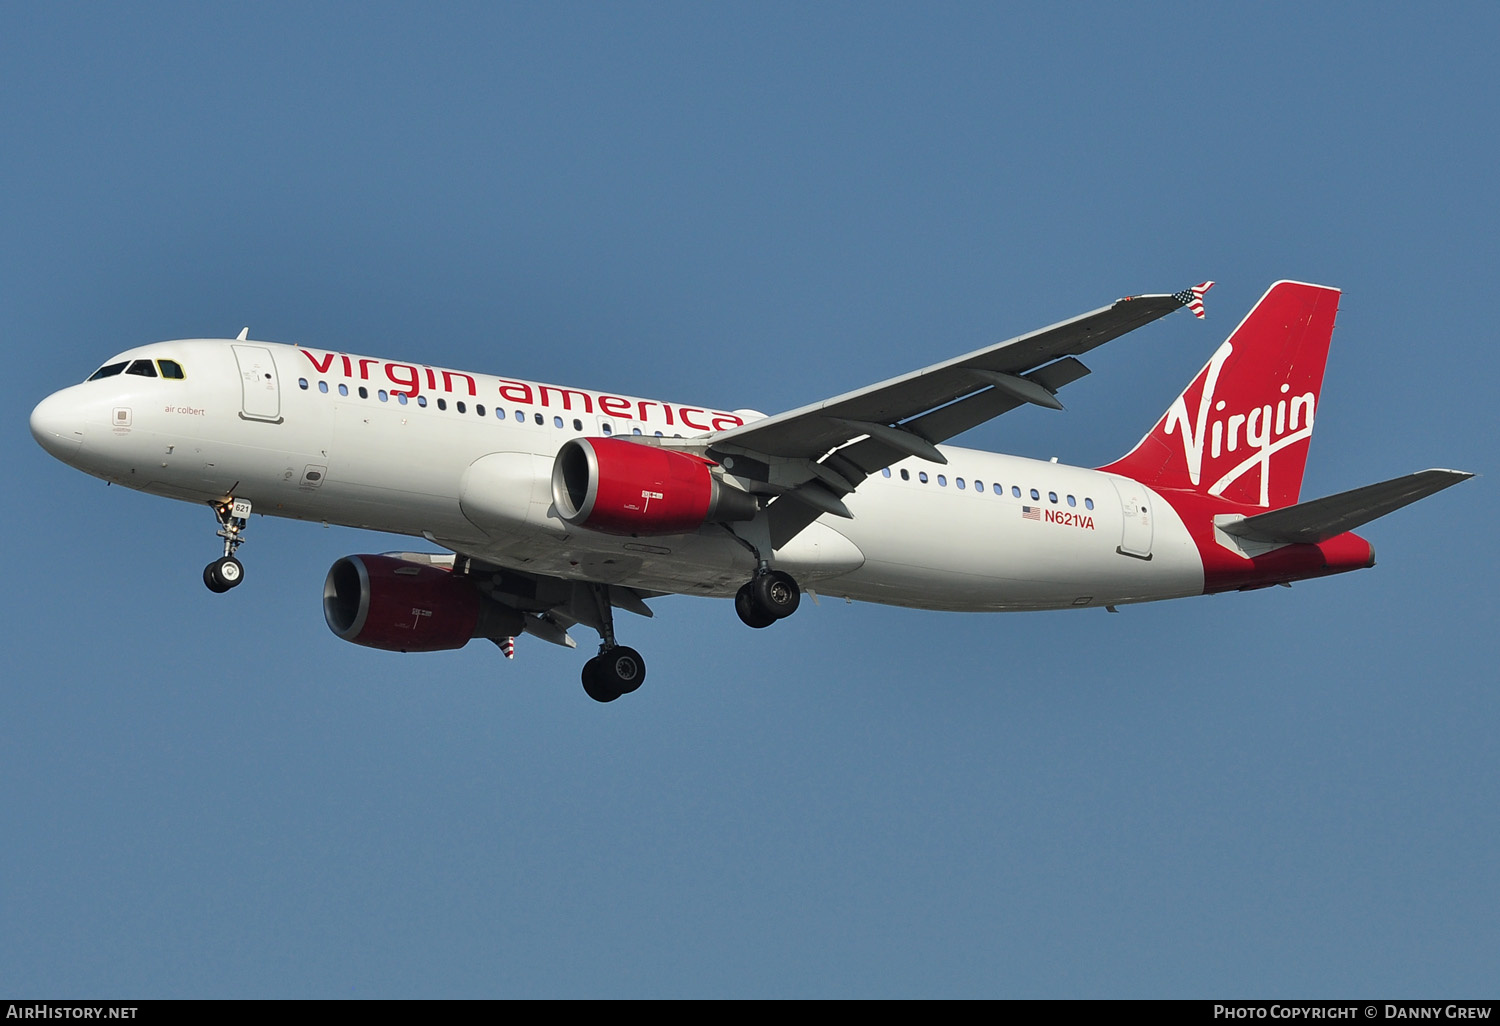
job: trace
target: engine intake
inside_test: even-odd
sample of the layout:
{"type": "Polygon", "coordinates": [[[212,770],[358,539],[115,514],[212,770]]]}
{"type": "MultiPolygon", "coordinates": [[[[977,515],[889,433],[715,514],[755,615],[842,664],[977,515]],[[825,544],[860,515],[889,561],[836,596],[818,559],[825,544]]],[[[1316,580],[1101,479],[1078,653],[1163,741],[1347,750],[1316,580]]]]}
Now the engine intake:
{"type": "Polygon", "coordinates": [[[326,623],[337,636],[352,643],[388,651],[421,652],[461,648],[474,637],[501,638],[519,635],[524,625],[524,615],[483,595],[469,578],[441,567],[388,556],[366,554],[346,556],[334,563],[325,580],[323,603],[326,623]]]}
{"type": "Polygon", "coordinates": [[[554,504],[561,518],[569,524],[618,535],[662,535],[692,532],[704,524],[753,519],[759,509],[754,497],[721,481],[710,469],[715,465],[701,457],[618,438],[572,438],[557,453],[551,481],[554,504]]]}

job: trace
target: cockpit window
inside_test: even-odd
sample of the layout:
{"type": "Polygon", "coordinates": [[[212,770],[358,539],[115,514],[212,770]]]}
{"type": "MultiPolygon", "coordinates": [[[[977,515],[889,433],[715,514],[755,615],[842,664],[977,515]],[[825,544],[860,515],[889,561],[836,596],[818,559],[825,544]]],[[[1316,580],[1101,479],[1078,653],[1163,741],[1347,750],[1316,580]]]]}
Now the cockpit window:
{"type": "Polygon", "coordinates": [[[126,362],[120,362],[103,366],[86,380],[92,381],[116,375],[123,372],[126,366],[126,362]]]}
{"type": "Polygon", "coordinates": [[[132,361],[126,371],[127,374],[136,375],[146,377],[157,377],[157,370],[151,360],[138,360],[132,361]]]}
{"type": "Polygon", "coordinates": [[[182,367],[177,361],[164,359],[157,361],[162,377],[168,379],[183,379],[185,375],[182,367]]]}

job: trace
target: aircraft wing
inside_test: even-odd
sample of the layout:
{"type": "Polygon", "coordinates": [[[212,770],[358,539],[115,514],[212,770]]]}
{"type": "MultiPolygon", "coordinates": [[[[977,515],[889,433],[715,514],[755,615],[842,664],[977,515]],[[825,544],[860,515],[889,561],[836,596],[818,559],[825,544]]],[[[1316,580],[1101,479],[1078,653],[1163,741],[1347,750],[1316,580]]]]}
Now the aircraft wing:
{"type": "Polygon", "coordinates": [[[944,464],[936,444],[1028,402],[1061,410],[1055,392],[1090,372],[1076,357],[1187,305],[1202,317],[1202,296],[1212,281],[1178,293],[1125,297],[1110,305],[991,346],[810,405],[709,436],[710,454],[746,457],[765,465],[767,484],[777,496],[768,507],[774,544],[780,546],[825,512],[850,516],[841,499],[872,473],[910,455],[944,464]]]}

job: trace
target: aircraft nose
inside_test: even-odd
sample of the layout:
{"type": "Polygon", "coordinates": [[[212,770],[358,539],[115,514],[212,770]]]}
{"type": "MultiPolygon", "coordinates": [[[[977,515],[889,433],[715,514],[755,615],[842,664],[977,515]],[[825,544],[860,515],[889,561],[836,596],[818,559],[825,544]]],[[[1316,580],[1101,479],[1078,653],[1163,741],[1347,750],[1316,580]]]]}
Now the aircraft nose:
{"type": "Polygon", "coordinates": [[[50,454],[65,462],[71,462],[80,449],[83,438],[83,423],[71,398],[61,393],[56,393],[40,401],[30,415],[30,431],[40,446],[50,454]]]}

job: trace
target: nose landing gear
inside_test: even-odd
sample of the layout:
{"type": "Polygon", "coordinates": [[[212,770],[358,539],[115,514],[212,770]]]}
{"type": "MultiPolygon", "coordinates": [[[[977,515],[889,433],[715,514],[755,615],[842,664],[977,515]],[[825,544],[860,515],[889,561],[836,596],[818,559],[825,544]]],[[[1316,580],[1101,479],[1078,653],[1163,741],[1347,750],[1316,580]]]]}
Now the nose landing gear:
{"type": "Polygon", "coordinates": [[[214,593],[223,593],[240,584],[244,575],[243,565],[235,556],[235,552],[245,540],[243,536],[253,506],[249,500],[231,498],[230,500],[211,504],[221,525],[218,536],[224,539],[224,556],[206,565],[203,575],[205,585],[214,593]]]}

